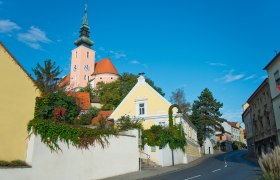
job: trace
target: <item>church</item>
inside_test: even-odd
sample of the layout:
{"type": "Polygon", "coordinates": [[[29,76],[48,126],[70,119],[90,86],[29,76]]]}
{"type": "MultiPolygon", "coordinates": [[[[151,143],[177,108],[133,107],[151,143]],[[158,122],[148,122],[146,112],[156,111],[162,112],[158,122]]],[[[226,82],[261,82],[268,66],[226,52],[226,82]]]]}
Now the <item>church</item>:
{"type": "Polygon", "coordinates": [[[59,84],[59,86],[64,86],[66,91],[78,91],[82,88],[86,87],[89,83],[92,88],[95,88],[99,82],[109,83],[117,80],[120,76],[117,70],[109,58],[105,58],[97,62],[96,63],[95,52],[91,47],[95,44],[90,38],[90,28],[88,24],[87,13],[87,4],[85,7],[82,25],[80,28],[80,35],[78,39],[74,43],[76,46],[76,48],[72,50],[71,63],[71,68],[70,73],[63,78],[59,84]]]}

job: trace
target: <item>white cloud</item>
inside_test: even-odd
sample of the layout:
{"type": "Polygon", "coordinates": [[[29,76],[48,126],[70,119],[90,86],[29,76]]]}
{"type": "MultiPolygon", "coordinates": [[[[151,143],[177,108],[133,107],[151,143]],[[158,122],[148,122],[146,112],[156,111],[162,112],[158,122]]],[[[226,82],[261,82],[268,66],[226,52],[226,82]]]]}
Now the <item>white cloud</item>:
{"type": "Polygon", "coordinates": [[[237,111],[239,112],[227,112],[223,113],[222,119],[223,118],[229,121],[233,122],[237,122],[237,121],[241,123],[242,121],[242,111],[237,111]]]}
{"type": "Polygon", "coordinates": [[[18,40],[26,44],[35,49],[41,49],[41,44],[39,43],[48,43],[52,42],[46,35],[46,33],[40,29],[36,27],[32,26],[31,26],[27,33],[19,33],[18,36],[18,40]]]}
{"type": "Polygon", "coordinates": [[[208,65],[213,66],[218,66],[223,67],[221,66],[226,66],[226,64],[213,62],[208,62],[208,65]]]}
{"type": "Polygon", "coordinates": [[[244,77],[246,75],[242,74],[233,74],[234,70],[231,70],[221,78],[219,79],[221,80],[225,83],[227,83],[235,81],[240,79],[244,77]]]}
{"type": "Polygon", "coordinates": [[[129,62],[132,64],[140,64],[140,62],[136,60],[133,60],[129,62]]]}
{"type": "Polygon", "coordinates": [[[99,47],[98,50],[103,51],[105,51],[105,48],[101,47],[99,47]]]}
{"type": "Polygon", "coordinates": [[[9,33],[13,31],[14,30],[19,30],[20,28],[16,23],[11,21],[12,20],[7,19],[5,20],[0,20],[0,33],[9,33]]]}
{"type": "Polygon", "coordinates": [[[110,50],[109,52],[112,56],[112,58],[119,59],[128,57],[127,56],[125,53],[117,51],[110,50]]]}
{"type": "Polygon", "coordinates": [[[254,75],[251,75],[245,78],[244,80],[248,80],[252,79],[256,77],[256,74],[252,74],[254,75]]]}
{"type": "Polygon", "coordinates": [[[143,66],[143,67],[148,68],[148,65],[147,64],[143,64],[137,60],[134,60],[130,61],[131,64],[143,66]]]}

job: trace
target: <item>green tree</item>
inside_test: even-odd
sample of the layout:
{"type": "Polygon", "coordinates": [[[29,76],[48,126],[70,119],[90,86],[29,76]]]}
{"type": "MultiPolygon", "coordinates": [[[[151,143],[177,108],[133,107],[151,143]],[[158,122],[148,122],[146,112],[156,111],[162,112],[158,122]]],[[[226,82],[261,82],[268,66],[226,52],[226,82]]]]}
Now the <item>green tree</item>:
{"type": "Polygon", "coordinates": [[[86,87],[80,89],[80,92],[89,92],[90,94],[90,99],[92,99],[96,96],[94,96],[94,91],[89,82],[86,87]]]}
{"type": "Polygon", "coordinates": [[[188,115],[187,114],[190,110],[190,103],[188,102],[187,101],[185,97],[185,93],[183,89],[181,87],[180,89],[176,89],[171,95],[170,100],[172,104],[176,104],[179,105],[180,108],[184,116],[188,115]]]}
{"type": "Polygon", "coordinates": [[[192,111],[191,120],[196,127],[198,132],[197,133],[198,139],[200,146],[202,146],[204,141],[208,135],[214,134],[215,132],[215,126],[218,126],[221,130],[223,134],[224,130],[223,128],[220,124],[225,120],[221,118],[222,115],[219,109],[223,107],[223,103],[217,101],[213,96],[211,91],[207,88],[205,88],[201,93],[201,94],[198,98],[198,100],[195,100],[192,107],[192,111]]]}
{"type": "MultiPolygon", "coordinates": [[[[100,102],[103,106],[102,107],[103,110],[112,110],[117,107],[120,103],[127,95],[135,85],[137,81],[138,76],[128,73],[124,73],[119,79],[115,81],[110,83],[106,83],[106,84],[102,82],[98,84],[98,88],[94,91],[94,95],[98,97],[100,101],[100,102]]],[[[155,86],[154,82],[148,78],[147,77],[146,82],[149,84],[162,95],[164,95],[161,88],[155,86]]]]}
{"type": "Polygon", "coordinates": [[[36,98],[35,111],[34,115],[36,119],[51,120],[54,116],[54,109],[57,107],[62,107],[66,109],[67,110],[65,118],[65,122],[68,123],[72,124],[75,118],[79,115],[80,111],[80,109],[76,102],[75,98],[68,95],[61,91],[58,91],[58,92],[51,94],[47,96],[38,97],[36,98]]]}
{"type": "Polygon", "coordinates": [[[58,77],[62,71],[60,69],[57,65],[56,67],[56,63],[51,61],[50,59],[44,61],[44,66],[41,66],[38,62],[35,68],[31,68],[34,73],[36,77],[36,85],[43,95],[47,95],[52,93],[58,89],[57,83],[58,77]]]}

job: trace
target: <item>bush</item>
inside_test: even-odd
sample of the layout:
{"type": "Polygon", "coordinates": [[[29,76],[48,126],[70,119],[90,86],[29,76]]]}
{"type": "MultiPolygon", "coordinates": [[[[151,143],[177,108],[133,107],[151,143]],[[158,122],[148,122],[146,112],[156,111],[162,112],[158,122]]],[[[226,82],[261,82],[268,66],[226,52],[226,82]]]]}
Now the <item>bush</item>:
{"type": "Polygon", "coordinates": [[[246,147],[246,144],[243,143],[238,141],[234,141],[232,144],[232,149],[235,150],[240,150],[246,147]]]}
{"type": "Polygon", "coordinates": [[[100,144],[104,148],[109,143],[107,139],[111,136],[118,136],[120,132],[142,127],[140,121],[133,120],[129,121],[132,123],[125,122],[130,120],[131,119],[127,116],[125,121],[120,120],[118,126],[108,126],[108,128],[97,128],[93,129],[85,127],[72,125],[58,122],[56,123],[49,121],[38,119],[34,119],[29,122],[27,128],[29,135],[34,134],[36,135],[39,134],[42,142],[46,144],[52,151],[56,151],[61,150],[58,144],[58,140],[74,146],[81,149],[87,149],[91,146],[96,144],[100,144]]]}
{"type": "Polygon", "coordinates": [[[27,163],[21,160],[15,160],[10,162],[6,161],[0,161],[0,167],[20,167],[29,166],[27,163]]]}
{"type": "Polygon", "coordinates": [[[276,147],[271,153],[265,154],[263,152],[261,158],[259,158],[258,162],[260,166],[263,173],[263,176],[265,180],[276,180],[280,179],[280,147],[276,147]]]}
{"type": "MultiPolygon", "coordinates": [[[[76,101],[74,97],[66,96],[68,95],[63,92],[56,92],[58,93],[51,94],[47,96],[39,97],[36,98],[35,112],[34,116],[39,119],[50,120],[54,118],[54,112],[55,108],[63,108],[67,110],[67,111],[64,118],[62,119],[67,123],[72,124],[75,118],[79,115],[80,109],[76,103],[76,101]]],[[[59,118],[56,120],[60,120],[63,118],[59,118]]]]}
{"type": "Polygon", "coordinates": [[[79,115],[81,116],[79,118],[75,120],[75,124],[82,125],[90,125],[91,124],[92,116],[90,113],[86,113],[86,114],[79,115]]]}

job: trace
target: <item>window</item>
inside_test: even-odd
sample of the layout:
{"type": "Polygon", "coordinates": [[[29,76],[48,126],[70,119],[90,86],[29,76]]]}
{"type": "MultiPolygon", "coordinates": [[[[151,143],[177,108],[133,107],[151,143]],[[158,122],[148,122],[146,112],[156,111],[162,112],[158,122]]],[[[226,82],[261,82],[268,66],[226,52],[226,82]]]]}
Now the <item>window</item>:
{"type": "Polygon", "coordinates": [[[113,79],[113,77],[110,78],[113,79]]]}
{"type": "Polygon", "coordinates": [[[145,113],[145,104],[143,103],[139,103],[139,115],[144,115],[145,113]]]}
{"type": "Polygon", "coordinates": [[[76,59],[77,57],[77,50],[76,52],[76,59]]]}
{"type": "Polygon", "coordinates": [[[84,79],[85,81],[87,76],[85,75],[84,75],[84,79]]]}
{"type": "Polygon", "coordinates": [[[276,86],[279,86],[280,84],[280,80],[279,71],[278,70],[274,73],[275,83],[276,81],[276,86]]]}
{"type": "Polygon", "coordinates": [[[165,122],[159,122],[159,125],[165,127],[165,122]]]}
{"type": "Polygon", "coordinates": [[[87,58],[89,58],[89,52],[87,52],[87,58]]]}
{"type": "Polygon", "coordinates": [[[156,147],[154,146],[151,147],[151,152],[156,152],[156,147]]]}
{"type": "Polygon", "coordinates": [[[99,78],[102,79],[102,77],[99,78]]]}

